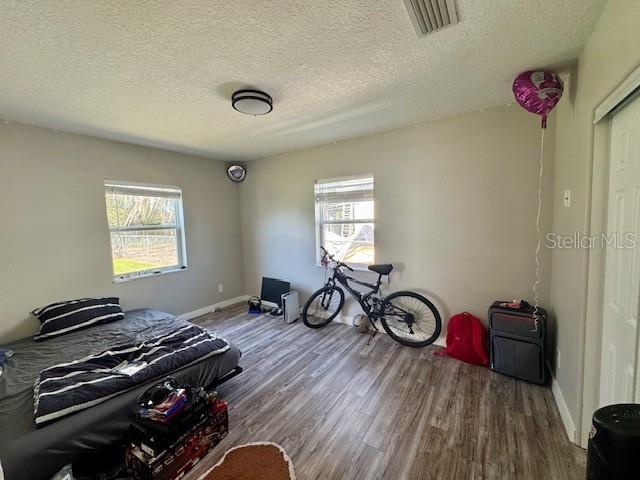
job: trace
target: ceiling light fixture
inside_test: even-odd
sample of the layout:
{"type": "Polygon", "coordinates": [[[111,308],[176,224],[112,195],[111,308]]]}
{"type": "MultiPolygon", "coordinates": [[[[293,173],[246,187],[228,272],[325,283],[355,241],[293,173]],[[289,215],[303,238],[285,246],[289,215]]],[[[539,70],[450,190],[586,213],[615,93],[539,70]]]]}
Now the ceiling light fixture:
{"type": "Polygon", "coordinates": [[[256,90],[239,90],[232,94],[232,105],[235,110],[248,115],[265,115],[272,111],[273,107],[273,102],[271,96],[263,92],[256,90]]]}

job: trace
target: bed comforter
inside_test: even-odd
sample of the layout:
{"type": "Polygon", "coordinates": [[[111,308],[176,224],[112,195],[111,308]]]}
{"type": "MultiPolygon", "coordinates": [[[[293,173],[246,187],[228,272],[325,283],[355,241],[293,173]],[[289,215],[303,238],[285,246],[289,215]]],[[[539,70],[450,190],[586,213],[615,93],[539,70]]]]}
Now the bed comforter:
{"type": "Polygon", "coordinates": [[[115,346],[101,352],[68,362],[55,365],[41,371],[34,389],[34,403],[35,423],[39,425],[56,420],[72,413],[94,406],[150,380],[170,373],[175,370],[228,350],[230,346],[225,340],[196,325],[186,324],[164,335],[140,342],[115,346]]]}

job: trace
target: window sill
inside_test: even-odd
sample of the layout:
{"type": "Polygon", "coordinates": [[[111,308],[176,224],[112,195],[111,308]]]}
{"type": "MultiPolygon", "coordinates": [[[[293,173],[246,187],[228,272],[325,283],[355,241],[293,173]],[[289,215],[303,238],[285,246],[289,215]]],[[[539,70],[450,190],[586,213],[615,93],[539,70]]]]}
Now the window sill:
{"type": "Polygon", "coordinates": [[[187,267],[185,266],[165,270],[151,271],[147,273],[143,273],[130,276],[114,276],[111,283],[117,284],[146,278],[159,276],[161,275],[174,273],[187,271],[187,267]]]}
{"type": "MultiPolygon", "coordinates": [[[[357,272],[362,272],[375,273],[369,270],[367,265],[359,264],[350,264],[349,266],[354,270],[357,272]]],[[[321,268],[326,268],[322,264],[316,263],[316,267],[321,268]]]]}

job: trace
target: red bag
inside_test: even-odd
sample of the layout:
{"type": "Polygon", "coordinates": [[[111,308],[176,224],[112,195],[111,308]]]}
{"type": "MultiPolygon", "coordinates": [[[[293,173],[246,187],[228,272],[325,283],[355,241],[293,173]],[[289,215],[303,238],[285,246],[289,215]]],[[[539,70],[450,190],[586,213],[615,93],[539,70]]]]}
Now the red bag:
{"type": "Polygon", "coordinates": [[[449,356],[458,359],[467,363],[488,366],[489,362],[487,350],[487,329],[478,318],[467,312],[463,312],[455,315],[449,320],[447,328],[447,347],[435,353],[435,355],[444,356],[449,356]]]}

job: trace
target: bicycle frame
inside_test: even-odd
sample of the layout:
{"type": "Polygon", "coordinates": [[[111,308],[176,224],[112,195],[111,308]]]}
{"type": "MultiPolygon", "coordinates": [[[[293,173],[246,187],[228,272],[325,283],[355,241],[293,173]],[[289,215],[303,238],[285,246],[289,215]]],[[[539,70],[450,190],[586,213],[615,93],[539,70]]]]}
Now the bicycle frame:
{"type": "MultiPolygon", "coordinates": [[[[333,267],[333,275],[325,282],[325,287],[333,287],[337,282],[346,289],[349,294],[356,299],[363,310],[372,322],[373,327],[378,330],[374,323],[383,313],[379,311],[380,305],[380,299],[374,295],[379,294],[383,276],[379,274],[376,284],[368,283],[353,277],[347,275],[341,271],[340,266],[333,267]],[[352,287],[348,282],[352,282],[370,289],[368,292],[361,292],[352,287]]],[[[324,296],[320,304],[325,304],[324,296]]],[[[331,301],[331,294],[327,300],[331,301]]]]}
{"type": "Polygon", "coordinates": [[[398,291],[382,297],[381,293],[382,277],[390,273],[394,266],[383,264],[370,266],[369,270],[378,274],[377,282],[371,283],[351,276],[345,271],[354,272],[353,268],[342,261],[337,259],[321,246],[322,257],[319,262],[327,269],[331,268],[332,274],[327,277],[324,286],[312,294],[307,301],[302,312],[305,325],[311,328],[321,328],[333,320],[344,306],[345,290],[355,299],[367,317],[372,328],[369,343],[378,330],[377,324],[378,320],[386,332],[396,341],[404,345],[415,347],[428,345],[437,339],[441,329],[440,316],[435,306],[425,297],[415,291],[398,291]],[[426,321],[428,325],[428,330],[422,326],[426,321]],[[365,288],[356,289],[355,284],[365,288]],[[331,301],[338,300],[337,304],[331,301]]]}

